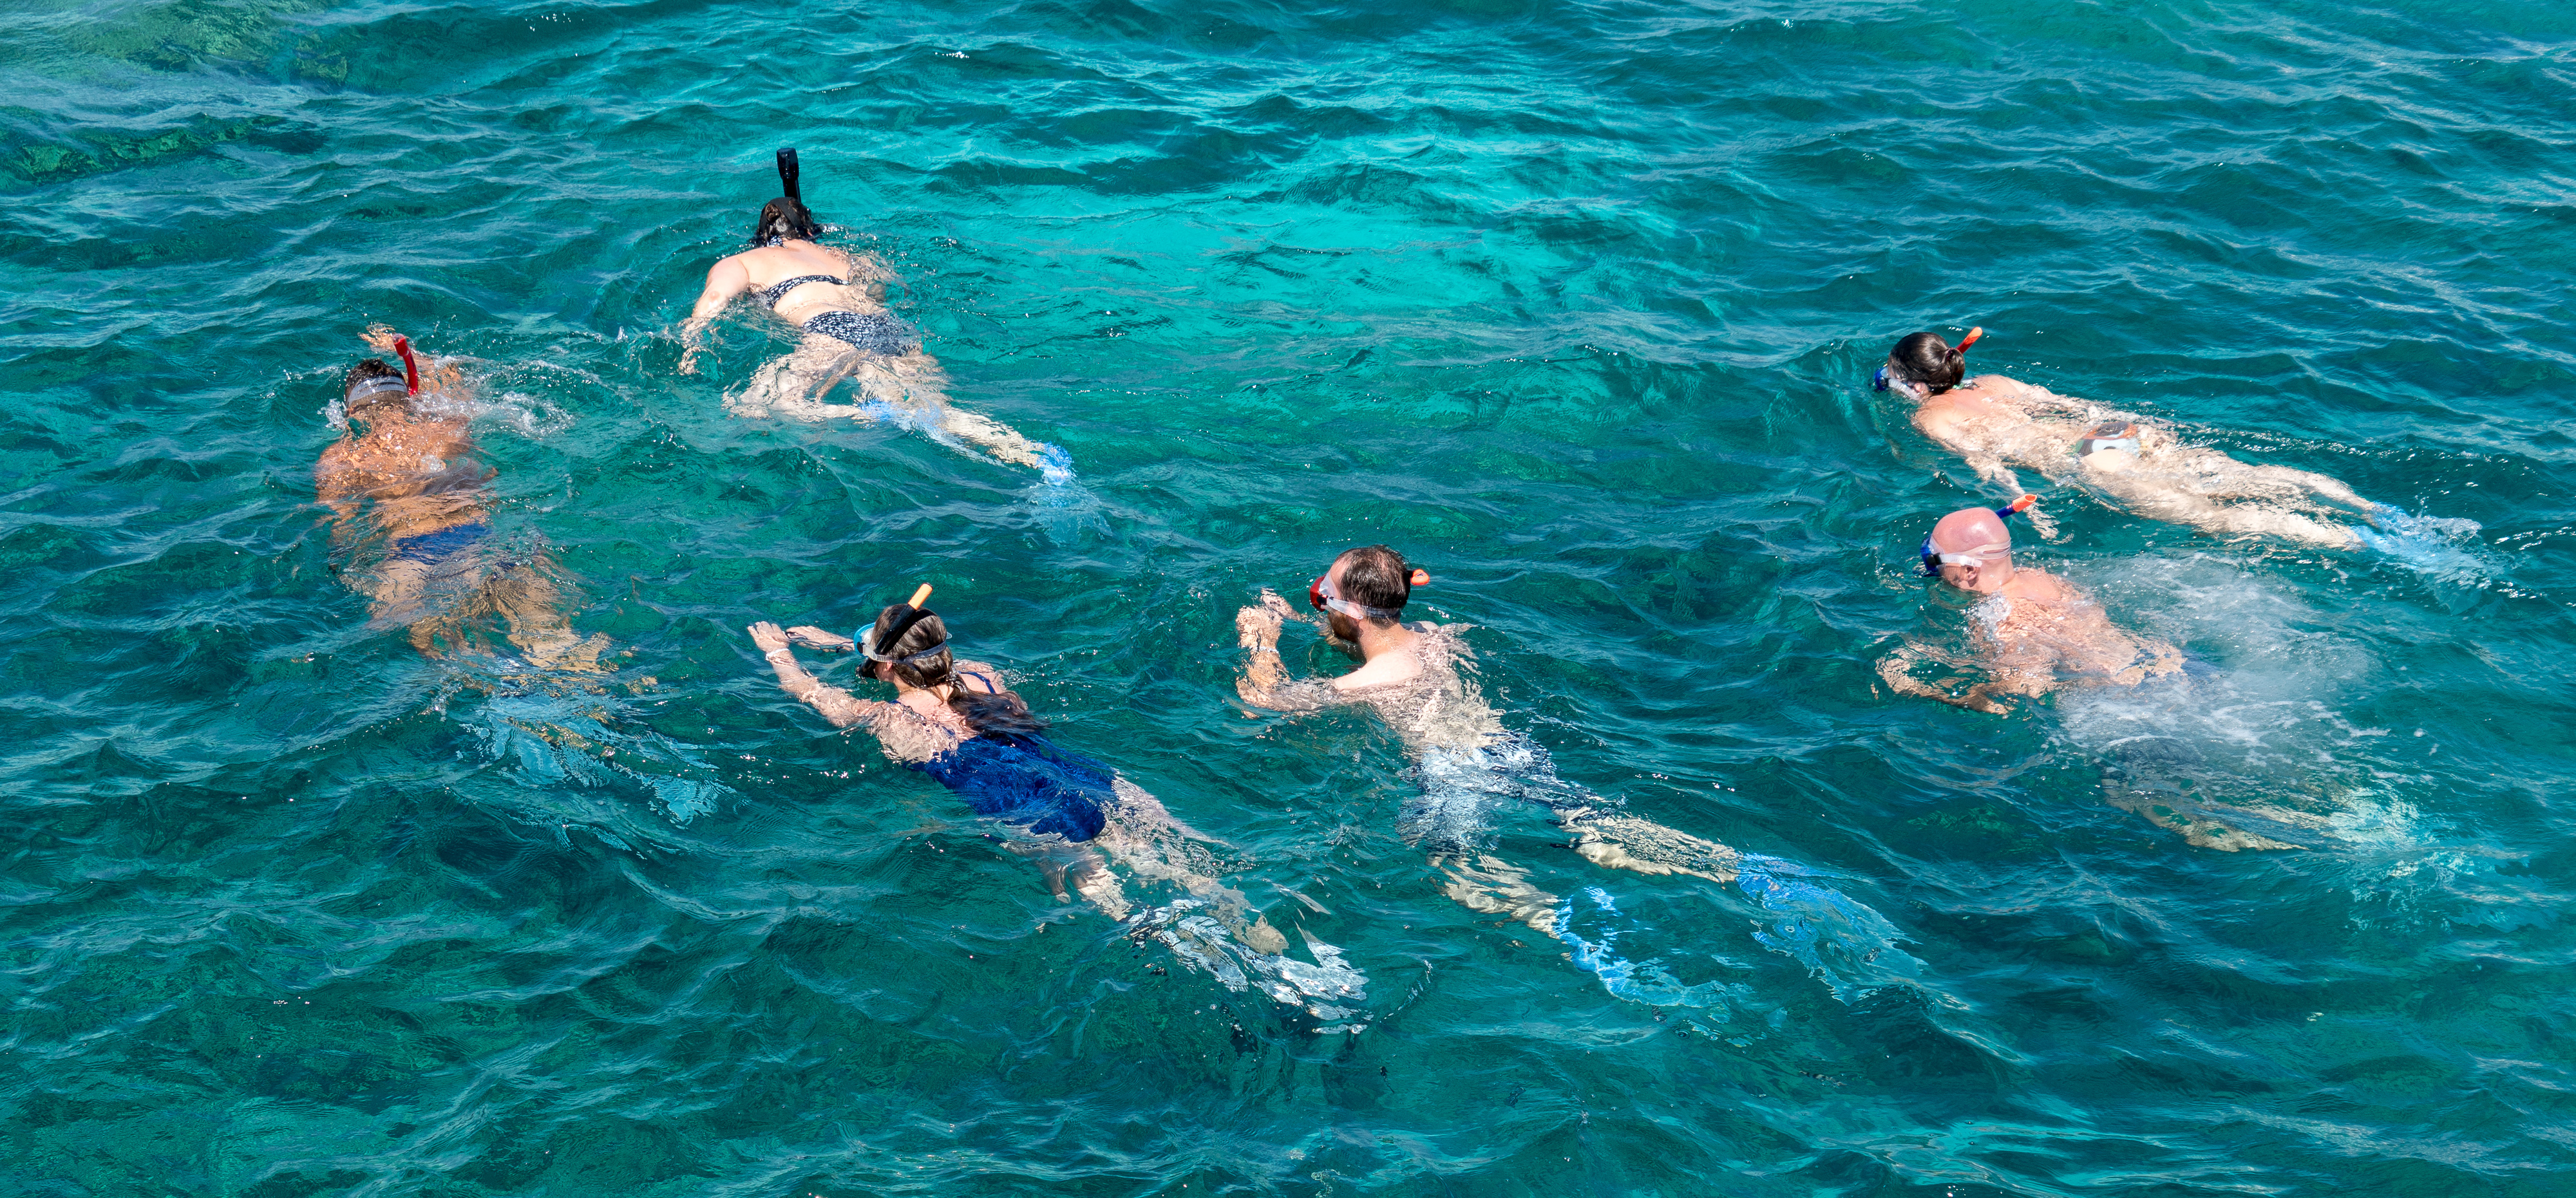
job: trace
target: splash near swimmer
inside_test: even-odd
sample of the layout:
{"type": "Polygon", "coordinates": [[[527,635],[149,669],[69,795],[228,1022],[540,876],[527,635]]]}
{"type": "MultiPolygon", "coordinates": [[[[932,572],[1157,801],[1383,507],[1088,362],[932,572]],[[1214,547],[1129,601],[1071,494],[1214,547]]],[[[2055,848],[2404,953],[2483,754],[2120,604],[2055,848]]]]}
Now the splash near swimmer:
{"type": "Polygon", "coordinates": [[[699,371],[706,330],[735,299],[752,293],[801,333],[796,349],[759,367],[745,386],[725,400],[728,412],[746,418],[780,418],[808,422],[848,419],[922,433],[938,444],[1000,463],[1037,471],[1046,485],[1072,486],[1071,460],[1060,447],[1034,441],[990,417],[957,409],[947,399],[950,380],[936,359],[922,351],[918,333],[883,304],[884,286],[896,278],[877,258],[818,243],[824,230],[801,197],[801,169],[795,149],[781,148],[776,159],[781,195],[767,202],[758,214],[749,247],[716,262],[680,331],[683,375],[699,371]],[[826,402],[836,388],[847,389],[847,402],[826,402]]]}

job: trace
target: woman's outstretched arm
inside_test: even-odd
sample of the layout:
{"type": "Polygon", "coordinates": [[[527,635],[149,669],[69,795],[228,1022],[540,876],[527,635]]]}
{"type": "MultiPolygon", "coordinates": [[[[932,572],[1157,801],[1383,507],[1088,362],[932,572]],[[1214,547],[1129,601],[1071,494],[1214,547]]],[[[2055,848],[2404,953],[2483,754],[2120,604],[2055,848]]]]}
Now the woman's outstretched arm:
{"type": "Polygon", "coordinates": [[[684,350],[679,370],[682,374],[695,373],[697,358],[701,350],[697,339],[714,316],[736,297],[749,289],[751,285],[747,270],[734,256],[718,260],[708,273],[705,285],[693,308],[691,315],[682,325],[681,338],[684,350]]]}
{"type": "Polygon", "coordinates": [[[881,703],[859,700],[839,688],[825,686],[802,668],[795,658],[788,633],[773,622],[762,621],[749,626],[750,635],[776,673],[783,690],[814,708],[838,727],[850,727],[862,723],[881,703]]]}

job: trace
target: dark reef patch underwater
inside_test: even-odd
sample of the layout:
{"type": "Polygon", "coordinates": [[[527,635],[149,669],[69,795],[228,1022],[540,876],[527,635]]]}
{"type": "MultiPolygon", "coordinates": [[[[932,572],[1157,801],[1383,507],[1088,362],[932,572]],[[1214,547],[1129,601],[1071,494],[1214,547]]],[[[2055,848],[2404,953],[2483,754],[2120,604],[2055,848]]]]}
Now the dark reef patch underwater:
{"type": "MultiPolygon", "coordinates": [[[[2561,1196],[2576,1192],[2576,810],[2570,809],[2576,578],[2576,6],[1988,0],[1932,5],[1443,0],[1391,7],[1115,0],[945,5],[25,0],[1,15],[0,615],[6,638],[0,897],[0,1193],[31,1195],[1900,1195],[2561,1196]],[[1977,365],[2141,414],[2240,458],[2330,473],[2393,511],[2359,551],[2210,537],[2053,485],[2028,555],[2210,667],[2197,689],[2061,695],[2000,717],[1888,693],[1872,663],[1956,616],[1910,571],[1925,527],[1990,492],[1868,377],[1898,335],[1975,326],[1977,365]],[[1108,761],[1202,835],[1203,862],[1277,926],[1296,971],[1193,944],[1179,890],[1131,880],[1172,922],[1159,940],[1050,890],[948,792],[781,694],[742,630],[756,618],[848,630],[926,580],[969,656],[1003,665],[1061,744],[1108,761]],[[1741,883],[1596,869],[1535,809],[1501,808],[1491,854],[1558,903],[1553,916],[1474,910],[1397,830],[1416,783],[1401,744],[1362,712],[1248,720],[1235,694],[1235,609],[1375,540],[1432,571],[1415,614],[1465,626],[1483,691],[1568,783],[1773,863],[1741,883]],[[468,365],[481,396],[460,409],[495,480],[482,548],[541,574],[605,671],[546,671],[500,641],[429,657],[371,611],[312,481],[362,329],[379,320],[468,365]],[[952,402],[1063,450],[1041,470],[999,464],[901,421],[800,423],[725,408],[793,335],[748,304],[718,321],[703,374],[681,375],[675,331],[712,260],[740,247],[788,144],[830,241],[883,259],[890,305],[953,376],[952,402]],[[2222,852],[2158,824],[2205,817],[2300,847],[2222,852]],[[1345,966],[1366,990],[1345,1018],[1320,997],[1345,966]]],[[[1287,641],[1293,673],[1339,666],[1310,636],[1287,641]]]]}

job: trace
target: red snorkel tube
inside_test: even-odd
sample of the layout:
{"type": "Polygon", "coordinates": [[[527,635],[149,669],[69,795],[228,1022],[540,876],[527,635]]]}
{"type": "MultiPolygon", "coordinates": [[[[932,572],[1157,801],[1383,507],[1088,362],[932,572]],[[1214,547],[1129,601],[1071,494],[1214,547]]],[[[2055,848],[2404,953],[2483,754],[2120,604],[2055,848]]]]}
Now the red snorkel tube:
{"type": "Polygon", "coordinates": [[[1984,335],[1984,331],[1981,326],[1972,329],[1954,349],[1963,354],[1984,335]]]}
{"type": "Polygon", "coordinates": [[[417,395],[419,390],[419,374],[415,358],[407,336],[396,336],[394,348],[405,364],[406,395],[417,395]]]}

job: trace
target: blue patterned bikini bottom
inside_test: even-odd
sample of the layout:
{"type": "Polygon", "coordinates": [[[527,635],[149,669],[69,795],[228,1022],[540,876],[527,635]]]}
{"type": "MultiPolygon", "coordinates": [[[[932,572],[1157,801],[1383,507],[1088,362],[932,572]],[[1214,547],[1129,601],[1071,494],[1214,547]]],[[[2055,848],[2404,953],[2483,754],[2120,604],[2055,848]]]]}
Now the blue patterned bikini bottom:
{"type": "Polygon", "coordinates": [[[856,313],[835,310],[821,313],[807,320],[802,327],[804,331],[828,336],[848,343],[864,354],[898,356],[907,352],[913,331],[908,325],[886,313],[856,313]]]}

